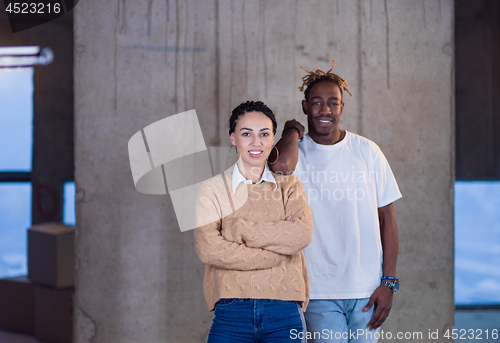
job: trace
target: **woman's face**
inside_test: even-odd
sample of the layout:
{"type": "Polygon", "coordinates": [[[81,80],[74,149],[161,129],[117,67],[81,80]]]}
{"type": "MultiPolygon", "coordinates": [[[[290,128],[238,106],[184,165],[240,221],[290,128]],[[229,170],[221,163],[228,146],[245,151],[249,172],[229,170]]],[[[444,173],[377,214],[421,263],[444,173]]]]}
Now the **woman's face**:
{"type": "Polygon", "coordinates": [[[263,168],[270,153],[273,147],[274,142],[273,125],[271,119],[262,113],[260,112],[248,112],[238,118],[234,132],[230,136],[232,144],[235,145],[239,153],[245,169],[254,167],[263,168]]]}

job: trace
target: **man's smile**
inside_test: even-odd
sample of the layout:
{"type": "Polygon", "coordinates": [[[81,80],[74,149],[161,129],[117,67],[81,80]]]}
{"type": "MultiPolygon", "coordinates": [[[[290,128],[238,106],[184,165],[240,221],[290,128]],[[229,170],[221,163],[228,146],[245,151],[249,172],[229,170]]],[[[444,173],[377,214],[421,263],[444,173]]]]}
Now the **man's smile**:
{"type": "Polygon", "coordinates": [[[329,124],[333,122],[333,118],[327,117],[320,117],[315,119],[318,121],[319,121],[320,125],[325,125],[329,124]]]}

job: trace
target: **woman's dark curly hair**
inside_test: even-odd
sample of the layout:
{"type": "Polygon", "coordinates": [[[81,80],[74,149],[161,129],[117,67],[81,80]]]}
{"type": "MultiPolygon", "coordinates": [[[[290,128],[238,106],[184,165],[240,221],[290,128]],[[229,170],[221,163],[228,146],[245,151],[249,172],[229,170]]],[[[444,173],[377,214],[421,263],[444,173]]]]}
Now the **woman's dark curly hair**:
{"type": "Polygon", "coordinates": [[[277,122],[274,114],[270,108],[260,101],[246,101],[248,102],[242,103],[233,110],[229,122],[229,135],[234,132],[239,117],[249,112],[260,112],[267,116],[272,122],[273,126],[273,134],[276,134],[277,122]]]}

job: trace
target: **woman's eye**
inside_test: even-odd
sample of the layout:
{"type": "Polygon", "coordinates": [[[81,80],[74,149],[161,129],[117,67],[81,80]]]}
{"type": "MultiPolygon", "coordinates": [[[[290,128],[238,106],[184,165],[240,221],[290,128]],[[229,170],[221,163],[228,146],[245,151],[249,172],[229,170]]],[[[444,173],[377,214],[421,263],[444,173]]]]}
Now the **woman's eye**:
{"type": "Polygon", "coordinates": [[[262,136],[266,137],[270,135],[267,133],[262,133],[262,136]]]}
{"type": "Polygon", "coordinates": [[[250,134],[251,133],[245,132],[241,134],[244,136],[249,136],[250,134]]]}

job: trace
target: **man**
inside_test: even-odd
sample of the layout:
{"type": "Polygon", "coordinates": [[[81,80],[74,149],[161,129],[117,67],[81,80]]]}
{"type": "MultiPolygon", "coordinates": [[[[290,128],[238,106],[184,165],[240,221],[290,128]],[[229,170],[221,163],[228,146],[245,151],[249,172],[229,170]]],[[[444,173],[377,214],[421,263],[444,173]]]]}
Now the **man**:
{"type": "Polygon", "coordinates": [[[392,305],[393,293],[400,287],[396,275],[396,263],[398,252],[398,233],[393,202],[401,197],[395,178],[385,157],[377,145],[366,138],[340,129],[339,123],[344,107],[342,88],[348,92],[346,81],[330,71],[325,73],[320,70],[311,72],[303,78],[304,83],[300,90],[305,90],[305,98],[302,102],[302,110],[307,117],[308,134],[303,136],[304,128],[298,121],[293,120],[286,122],[281,140],[276,145],[279,151],[278,159],[272,156],[268,159],[276,162],[269,165],[273,171],[288,174],[292,172],[302,181],[313,213],[314,222],[312,243],[304,250],[309,274],[311,300],[305,314],[310,342],[338,341],[347,342],[376,342],[379,336],[377,331],[388,316],[392,305]]]}

